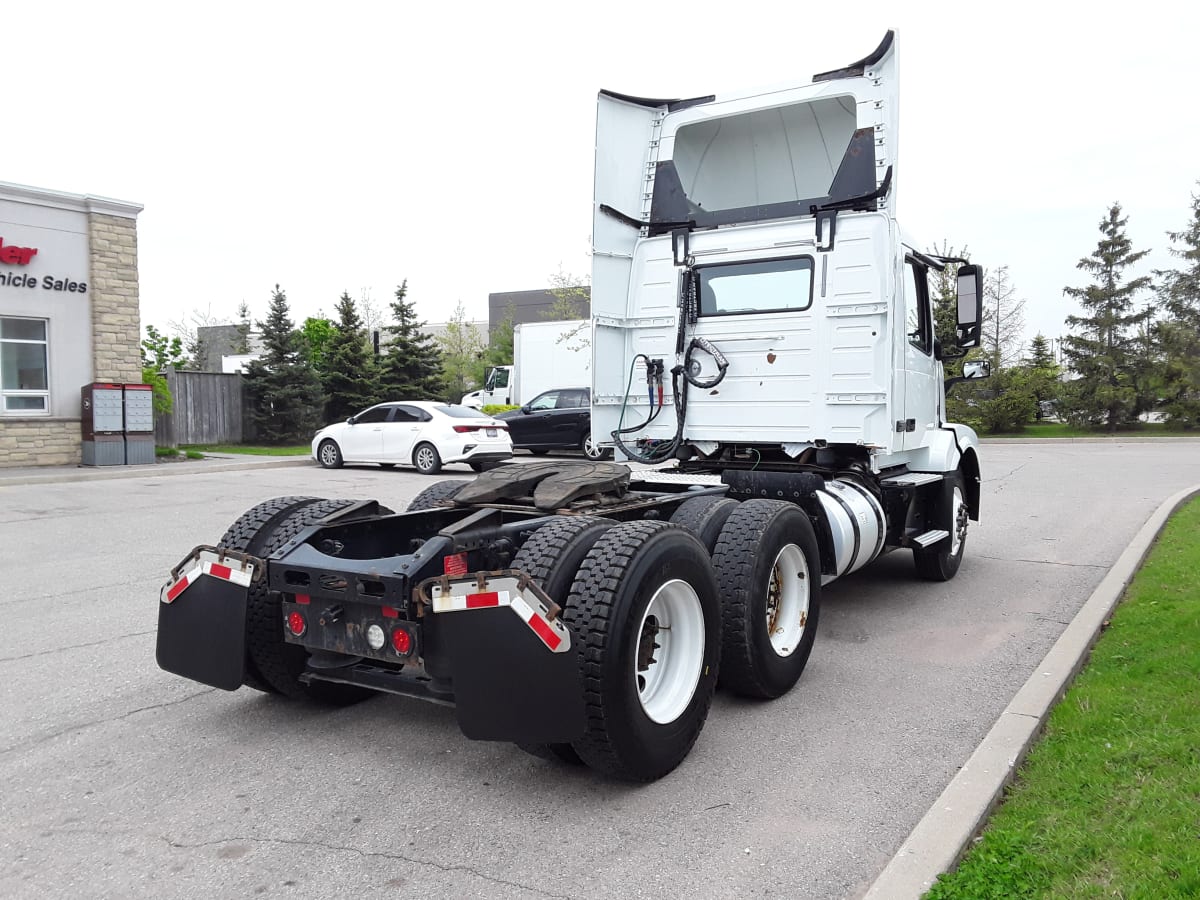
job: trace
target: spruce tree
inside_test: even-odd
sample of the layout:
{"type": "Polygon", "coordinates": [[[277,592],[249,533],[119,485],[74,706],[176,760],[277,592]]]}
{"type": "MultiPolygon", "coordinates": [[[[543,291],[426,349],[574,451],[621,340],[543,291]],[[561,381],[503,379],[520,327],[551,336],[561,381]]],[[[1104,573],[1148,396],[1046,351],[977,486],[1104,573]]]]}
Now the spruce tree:
{"type": "Polygon", "coordinates": [[[376,400],[437,400],[442,394],[442,364],[441,353],[434,338],[420,331],[423,324],[418,318],[413,303],[407,299],[407,280],[395,290],[395,299],[390,304],[394,323],[384,327],[389,339],[381,359],[376,392],[376,400]]]}
{"type": "Polygon", "coordinates": [[[276,284],[265,320],[257,323],[263,343],[263,356],[246,366],[246,378],[253,405],[253,419],[258,440],[267,444],[279,444],[308,439],[321,424],[321,385],[316,375],[302,353],[300,338],[290,317],[285,292],[276,284]]]}
{"type": "Polygon", "coordinates": [[[1024,363],[1026,374],[1025,380],[1027,387],[1037,402],[1036,416],[1039,421],[1044,417],[1042,403],[1057,400],[1059,392],[1059,367],[1055,361],[1053,352],[1049,342],[1043,334],[1039,333],[1031,340],[1029,352],[1024,363]]]}
{"type": "Polygon", "coordinates": [[[1110,431],[1136,418],[1138,399],[1137,381],[1140,368],[1140,339],[1135,328],[1149,316],[1149,310],[1138,311],[1135,302],[1138,294],[1150,285],[1149,276],[1127,279],[1126,271],[1144,257],[1148,251],[1134,251],[1125,230],[1128,219],[1121,216],[1121,205],[1115,202],[1099,225],[1102,236],[1094,252],[1077,263],[1077,268],[1091,275],[1092,283],[1084,287],[1065,287],[1064,293],[1081,304],[1083,315],[1068,315],[1066,323],[1074,332],[1063,339],[1063,356],[1077,377],[1064,393],[1068,417],[1077,424],[1104,426],[1110,431]]]}
{"type": "Polygon", "coordinates": [[[1155,272],[1160,280],[1158,296],[1165,315],[1154,330],[1162,357],[1161,378],[1164,414],[1171,425],[1188,429],[1200,426],[1200,195],[1192,195],[1191,209],[1192,217],[1186,228],[1178,232],[1167,232],[1171,242],[1182,246],[1169,248],[1169,252],[1182,262],[1181,268],[1155,272]]]}
{"type": "Polygon", "coordinates": [[[377,388],[378,370],[373,352],[368,344],[364,326],[352,297],[345,291],[339,299],[336,308],[338,318],[334,325],[333,334],[324,349],[323,362],[323,384],[326,400],[326,418],[331,421],[339,421],[364,409],[372,404],[377,388]]]}

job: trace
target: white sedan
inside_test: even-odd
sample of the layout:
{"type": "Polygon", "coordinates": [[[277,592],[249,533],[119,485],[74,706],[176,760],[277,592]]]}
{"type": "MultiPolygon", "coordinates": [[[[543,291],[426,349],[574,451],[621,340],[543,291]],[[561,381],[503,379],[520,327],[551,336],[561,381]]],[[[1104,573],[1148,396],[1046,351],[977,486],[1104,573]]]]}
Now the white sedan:
{"type": "Polygon", "coordinates": [[[312,441],[312,455],[324,468],[337,468],[346,463],[371,463],[389,467],[398,464],[412,464],[423,474],[436,474],[444,464],[463,463],[480,472],[488,465],[511,459],[513,450],[507,425],[474,409],[428,401],[378,403],[341,423],[330,425],[317,432],[312,441]]]}

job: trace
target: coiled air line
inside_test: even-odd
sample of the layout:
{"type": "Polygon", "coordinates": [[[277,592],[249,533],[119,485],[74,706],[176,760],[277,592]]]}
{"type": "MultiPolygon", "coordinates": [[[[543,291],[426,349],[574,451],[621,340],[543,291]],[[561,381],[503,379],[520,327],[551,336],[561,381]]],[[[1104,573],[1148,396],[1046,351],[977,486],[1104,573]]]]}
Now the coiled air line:
{"type": "Polygon", "coordinates": [[[702,389],[711,389],[720,383],[725,377],[729,362],[722,352],[704,337],[694,336],[685,344],[687,327],[696,325],[699,309],[697,290],[697,280],[689,257],[683,270],[676,344],[676,364],[671,370],[673,395],[675,399],[677,425],[675,434],[669,441],[654,445],[644,453],[630,447],[622,441],[621,436],[641,431],[650,425],[661,411],[664,402],[663,387],[664,366],[662,360],[652,360],[644,354],[636,354],[632,361],[617,429],[610,433],[614,443],[628,458],[645,463],[656,463],[671,458],[682,445],[689,385],[702,389]],[[636,362],[640,358],[646,361],[649,401],[653,410],[644,422],[634,426],[622,427],[628,397],[631,389],[636,362]],[[710,355],[718,367],[717,374],[705,379],[698,379],[692,372],[700,366],[693,363],[693,354],[698,349],[710,355]],[[655,388],[657,388],[657,406],[655,406],[655,388]]]}

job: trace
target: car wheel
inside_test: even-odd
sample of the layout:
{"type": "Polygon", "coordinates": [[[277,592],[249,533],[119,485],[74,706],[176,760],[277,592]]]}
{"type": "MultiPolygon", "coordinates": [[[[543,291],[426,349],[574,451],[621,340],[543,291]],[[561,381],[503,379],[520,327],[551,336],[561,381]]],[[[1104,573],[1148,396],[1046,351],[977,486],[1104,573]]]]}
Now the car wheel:
{"type": "Polygon", "coordinates": [[[340,468],[344,462],[342,454],[336,442],[328,438],[319,445],[317,454],[320,465],[325,468],[340,468]]]}
{"type": "Polygon", "coordinates": [[[416,446],[413,455],[413,464],[421,474],[432,475],[440,472],[442,464],[440,456],[436,448],[427,441],[416,446]]]}
{"type": "Polygon", "coordinates": [[[599,461],[608,457],[610,450],[596,444],[593,440],[590,432],[586,432],[582,437],[580,443],[580,450],[588,460],[599,461]]]}

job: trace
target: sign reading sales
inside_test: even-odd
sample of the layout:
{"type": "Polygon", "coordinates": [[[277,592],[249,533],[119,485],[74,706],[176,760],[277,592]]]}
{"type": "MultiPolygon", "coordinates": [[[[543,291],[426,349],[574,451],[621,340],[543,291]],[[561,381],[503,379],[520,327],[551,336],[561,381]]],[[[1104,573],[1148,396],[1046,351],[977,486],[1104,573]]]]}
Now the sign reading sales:
{"type": "MultiPolygon", "coordinates": [[[[8,244],[0,236],[0,263],[17,266],[27,266],[38,252],[37,248],[24,247],[8,244]]],[[[57,278],[51,275],[45,275],[41,281],[41,287],[46,290],[86,293],[87,288],[86,282],[78,282],[65,278],[57,278]]],[[[24,272],[8,271],[0,271],[0,286],[24,288],[36,288],[39,284],[36,278],[24,272]]]]}

